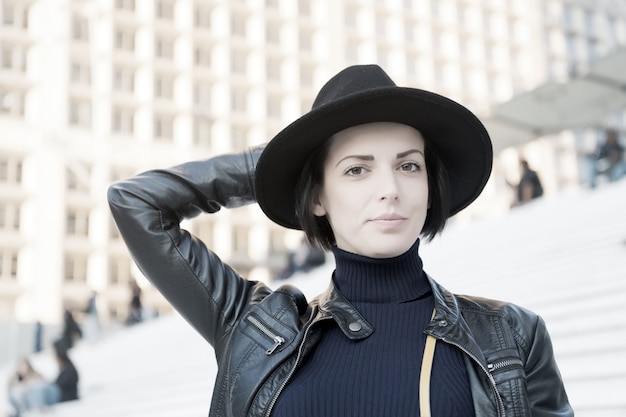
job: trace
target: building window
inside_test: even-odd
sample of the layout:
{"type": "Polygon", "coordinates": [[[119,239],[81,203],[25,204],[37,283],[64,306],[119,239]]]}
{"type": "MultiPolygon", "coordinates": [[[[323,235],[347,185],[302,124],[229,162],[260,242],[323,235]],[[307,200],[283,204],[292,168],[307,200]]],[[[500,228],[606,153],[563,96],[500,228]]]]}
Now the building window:
{"type": "Polygon", "coordinates": [[[85,62],[75,61],[71,63],[71,70],[70,79],[73,84],[88,86],[91,84],[91,70],[89,64],[85,62]]]}
{"type": "Polygon", "coordinates": [[[195,81],[193,88],[193,102],[195,107],[203,110],[211,108],[211,92],[212,86],[210,82],[206,81],[195,81]]]}
{"type": "Polygon", "coordinates": [[[113,241],[119,240],[121,239],[121,235],[117,226],[114,221],[111,220],[109,223],[109,238],[113,241]]]}
{"type": "Polygon", "coordinates": [[[417,72],[417,58],[415,57],[407,56],[406,61],[406,70],[407,74],[414,77],[418,75],[417,72]]]}
{"type": "Polygon", "coordinates": [[[14,55],[13,51],[13,47],[9,45],[4,44],[0,46],[0,68],[10,70],[12,70],[14,65],[14,61],[13,57],[14,55]]]}
{"type": "Polygon", "coordinates": [[[114,285],[128,286],[131,281],[131,270],[132,266],[130,258],[125,256],[117,256],[109,258],[109,284],[114,285]]]}
{"type": "Polygon", "coordinates": [[[134,92],[134,86],[135,74],[134,69],[130,68],[118,67],[114,67],[113,72],[113,90],[118,91],[132,93],[134,92]]]}
{"type": "Polygon", "coordinates": [[[303,86],[309,87],[313,87],[314,81],[314,69],[312,65],[304,64],[303,63],[300,67],[300,84],[303,86]]]}
{"type": "Polygon", "coordinates": [[[160,19],[169,20],[174,20],[174,6],[173,2],[165,0],[157,0],[155,6],[155,14],[156,18],[160,19]]]}
{"type": "Polygon", "coordinates": [[[115,8],[117,9],[129,11],[135,11],[135,0],[115,0],[115,8]]]}
{"type": "Polygon", "coordinates": [[[280,26],[279,22],[273,22],[267,21],[265,30],[266,44],[276,45],[280,45],[280,26]]]}
{"type": "Polygon", "coordinates": [[[11,184],[21,184],[22,176],[23,165],[22,160],[6,156],[0,156],[0,182],[11,184]]]}
{"type": "Polygon", "coordinates": [[[278,229],[270,231],[269,246],[269,252],[272,254],[283,254],[287,252],[287,249],[285,243],[285,231],[278,229]]]}
{"type": "Polygon", "coordinates": [[[78,254],[66,254],[65,257],[65,274],[64,274],[66,282],[81,283],[86,283],[87,279],[87,267],[88,259],[86,255],[78,254]]]}
{"type": "Polygon", "coordinates": [[[0,45],[0,69],[25,73],[26,71],[26,47],[19,44],[11,44],[7,42],[0,45]]]}
{"type": "Polygon", "coordinates": [[[159,58],[166,59],[170,60],[174,58],[174,40],[161,36],[155,36],[155,56],[159,58]]]}
{"type": "Polygon", "coordinates": [[[386,17],[382,15],[377,15],[375,19],[375,24],[376,32],[378,36],[382,36],[386,35],[387,31],[387,24],[386,17]]]}
{"type": "Polygon", "coordinates": [[[7,87],[0,86],[0,114],[4,114],[18,116],[24,116],[24,110],[25,92],[15,89],[11,89],[7,87]]]}
{"type": "Polygon", "coordinates": [[[110,182],[116,182],[122,180],[127,179],[131,177],[135,174],[135,170],[131,168],[127,167],[117,166],[113,166],[115,167],[111,167],[109,178],[110,182]]]}
{"type": "Polygon", "coordinates": [[[275,94],[268,94],[266,103],[267,107],[266,111],[269,118],[273,118],[278,119],[281,117],[281,101],[282,101],[280,96],[275,94]]]}
{"type": "Polygon", "coordinates": [[[197,28],[210,28],[211,24],[211,10],[206,7],[196,6],[194,10],[194,26],[197,28]]]}
{"type": "Polygon", "coordinates": [[[404,37],[406,42],[409,43],[409,46],[413,46],[412,43],[415,42],[416,38],[416,27],[410,22],[406,22],[404,28],[404,37]]]}
{"type": "Polygon", "coordinates": [[[208,247],[214,247],[214,239],[213,235],[214,231],[214,225],[213,221],[204,219],[202,220],[196,220],[194,226],[194,235],[198,237],[208,247]]]}
{"type": "Polygon", "coordinates": [[[156,114],[154,121],[154,138],[159,139],[171,140],[173,137],[173,131],[174,119],[172,115],[156,114]]]}
{"type": "Polygon", "coordinates": [[[239,255],[248,255],[249,233],[249,227],[242,225],[237,225],[233,227],[232,238],[233,249],[233,253],[239,255]]]}
{"type": "Polygon", "coordinates": [[[1,18],[0,24],[3,26],[11,26],[15,28],[24,29],[28,29],[28,10],[29,2],[20,2],[13,0],[11,1],[4,1],[0,10],[1,18]]]}
{"type": "Polygon", "coordinates": [[[347,43],[345,53],[348,62],[351,63],[355,63],[359,61],[359,45],[357,41],[355,41],[349,40],[347,43]]]}
{"type": "Polygon", "coordinates": [[[231,111],[236,112],[243,113],[247,111],[247,90],[240,88],[233,88],[231,91],[231,111]]]}
{"type": "Polygon", "coordinates": [[[299,33],[299,42],[300,50],[308,51],[312,51],[313,41],[313,35],[312,31],[304,29],[302,29],[299,33]]]}
{"type": "Polygon", "coordinates": [[[246,51],[238,50],[232,51],[231,60],[231,69],[232,73],[244,75],[246,73],[247,61],[247,55],[246,51]]]}
{"type": "Polygon", "coordinates": [[[130,52],[134,52],[135,48],[135,34],[134,30],[123,28],[117,27],[114,32],[114,48],[120,50],[124,50],[130,52]]]}
{"type": "Polygon", "coordinates": [[[69,122],[70,124],[86,128],[91,128],[91,103],[89,99],[70,98],[69,107],[69,122]]]}
{"type": "Polygon", "coordinates": [[[208,47],[202,46],[196,46],[194,49],[194,65],[202,67],[211,67],[211,51],[208,47]]]}
{"type": "Polygon", "coordinates": [[[238,14],[236,13],[231,16],[231,35],[237,37],[246,37],[246,17],[242,14],[238,14]]]}
{"type": "Polygon", "coordinates": [[[66,189],[70,191],[86,193],[90,192],[91,167],[85,164],[81,163],[73,163],[71,167],[70,166],[66,167],[66,189]]]}
{"type": "Polygon", "coordinates": [[[266,79],[274,81],[280,81],[281,77],[281,62],[280,58],[274,57],[268,57],[266,63],[266,79]]]}
{"type": "Polygon", "coordinates": [[[83,17],[74,15],[72,18],[72,38],[74,41],[87,42],[89,41],[89,27],[88,20],[83,17]]]}
{"type": "Polygon", "coordinates": [[[0,202],[0,229],[7,231],[15,231],[19,230],[20,224],[20,204],[13,202],[0,202]]]}
{"type": "Polygon", "coordinates": [[[231,141],[230,139],[231,149],[238,151],[245,149],[248,145],[248,141],[247,137],[248,133],[248,128],[244,126],[232,126],[231,129],[231,141]]]}
{"type": "Polygon", "coordinates": [[[112,126],[111,130],[115,133],[128,135],[132,135],[134,131],[134,110],[130,108],[120,107],[114,107],[112,111],[112,126]]]}
{"type": "MultiPolygon", "coordinates": [[[[303,98],[300,103],[300,113],[305,113],[311,110],[312,109],[313,99],[311,98],[303,98]]],[[[267,137],[271,137],[273,136],[269,136],[267,137]]]]}
{"type": "Polygon", "coordinates": [[[17,278],[18,272],[18,254],[16,250],[8,249],[4,248],[0,253],[1,254],[0,265],[0,278],[5,279],[9,279],[13,280],[17,278]]]}
{"type": "Polygon", "coordinates": [[[89,210],[81,208],[68,208],[66,216],[66,234],[69,236],[80,236],[84,237],[88,236],[89,222],[89,210]]]}
{"type": "Polygon", "coordinates": [[[348,6],[345,11],[344,17],[344,21],[347,28],[356,29],[358,26],[358,20],[357,18],[358,14],[358,10],[356,7],[352,6],[348,6]]]}
{"type": "Polygon", "coordinates": [[[173,76],[164,74],[155,74],[154,89],[154,93],[155,97],[169,100],[173,99],[174,87],[174,80],[173,76]]]}
{"type": "Polygon", "coordinates": [[[9,2],[4,1],[2,5],[2,25],[5,26],[13,26],[15,23],[15,18],[16,10],[14,5],[9,2]]]}
{"type": "Polygon", "coordinates": [[[193,124],[193,141],[194,145],[205,148],[209,148],[211,145],[211,136],[212,124],[210,120],[206,118],[200,117],[195,117],[193,124]]]}
{"type": "Polygon", "coordinates": [[[377,62],[384,68],[388,66],[389,61],[390,51],[388,48],[382,46],[377,48],[377,62]]]}
{"type": "Polygon", "coordinates": [[[298,3],[298,8],[300,16],[311,16],[311,4],[310,0],[299,0],[298,3]]]}

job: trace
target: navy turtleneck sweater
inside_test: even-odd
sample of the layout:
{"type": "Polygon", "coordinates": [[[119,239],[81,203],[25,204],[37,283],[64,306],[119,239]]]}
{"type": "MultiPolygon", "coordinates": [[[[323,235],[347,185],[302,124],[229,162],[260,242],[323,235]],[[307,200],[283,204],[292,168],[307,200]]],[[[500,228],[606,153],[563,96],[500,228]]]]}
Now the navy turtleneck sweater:
{"type": "MultiPolygon", "coordinates": [[[[426,336],[423,331],[431,317],[434,306],[434,299],[418,253],[419,240],[409,251],[397,257],[388,259],[372,259],[333,248],[337,268],[332,278],[338,289],[357,309],[374,328],[374,333],[365,339],[356,341],[348,339],[333,321],[326,321],[323,336],[318,345],[297,370],[281,394],[272,412],[272,417],[344,417],[419,416],[419,377],[426,336]]],[[[437,417],[464,417],[474,416],[473,404],[462,352],[453,346],[437,342],[431,378],[431,414],[437,417]]]]}

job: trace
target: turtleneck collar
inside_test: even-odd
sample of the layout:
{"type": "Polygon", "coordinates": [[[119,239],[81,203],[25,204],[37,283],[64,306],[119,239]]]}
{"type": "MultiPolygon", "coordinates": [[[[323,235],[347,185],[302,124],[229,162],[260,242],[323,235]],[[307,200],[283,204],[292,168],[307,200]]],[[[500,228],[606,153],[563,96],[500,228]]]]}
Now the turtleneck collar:
{"type": "Polygon", "coordinates": [[[336,247],[331,248],[335,258],[336,268],[333,277],[334,283],[343,295],[352,302],[387,303],[400,303],[414,300],[428,294],[431,289],[422,268],[422,262],[419,256],[419,238],[408,251],[396,257],[380,259],[363,256],[344,251],[336,247]]]}

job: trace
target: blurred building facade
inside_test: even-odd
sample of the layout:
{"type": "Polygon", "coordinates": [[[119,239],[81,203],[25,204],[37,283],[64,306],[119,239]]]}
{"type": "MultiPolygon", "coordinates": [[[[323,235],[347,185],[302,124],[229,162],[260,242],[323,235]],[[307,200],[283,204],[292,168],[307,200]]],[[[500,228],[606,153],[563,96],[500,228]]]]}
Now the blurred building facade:
{"type": "MultiPolygon", "coordinates": [[[[105,195],[109,183],[144,170],[241,150],[266,141],[309,108],[323,82],[345,65],[374,62],[383,66],[397,83],[435,91],[461,102],[481,116],[488,115],[493,106],[549,80],[567,81],[574,71],[626,44],[626,8],[623,1],[569,0],[4,0],[0,2],[0,320],[59,322],[64,300],[83,308],[93,289],[99,292],[105,318],[122,320],[127,313],[131,281],[137,279],[144,288],[144,302],[162,312],[169,310],[168,304],[148,285],[134,266],[108,212],[105,195]]],[[[203,216],[185,225],[243,274],[268,280],[283,264],[285,252],[300,236],[268,222],[256,206],[203,216]]],[[[511,196],[504,179],[516,176],[517,158],[523,155],[543,176],[547,193],[581,185],[580,149],[596,138],[599,126],[580,131],[569,131],[503,152],[495,161],[493,177],[478,202],[454,221],[464,221],[508,211],[511,196]]],[[[623,109],[607,116],[606,123],[622,130],[626,124],[623,109]]]]}

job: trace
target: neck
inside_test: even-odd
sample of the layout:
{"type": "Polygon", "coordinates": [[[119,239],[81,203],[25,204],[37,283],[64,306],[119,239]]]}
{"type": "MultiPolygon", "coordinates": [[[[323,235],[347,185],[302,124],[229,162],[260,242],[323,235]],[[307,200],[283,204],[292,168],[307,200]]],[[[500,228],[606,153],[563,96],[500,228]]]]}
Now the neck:
{"type": "Polygon", "coordinates": [[[391,303],[396,303],[412,301],[425,295],[431,290],[422,268],[422,262],[419,256],[419,240],[417,240],[411,248],[403,254],[396,257],[383,259],[371,258],[347,252],[335,247],[332,251],[335,257],[336,269],[333,277],[335,284],[345,297],[354,302],[391,303]]]}

